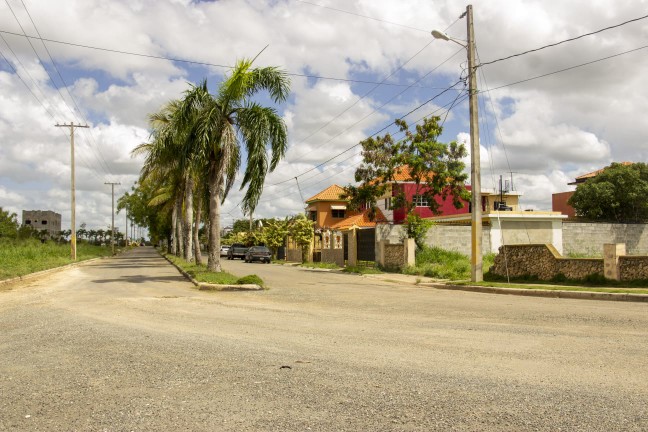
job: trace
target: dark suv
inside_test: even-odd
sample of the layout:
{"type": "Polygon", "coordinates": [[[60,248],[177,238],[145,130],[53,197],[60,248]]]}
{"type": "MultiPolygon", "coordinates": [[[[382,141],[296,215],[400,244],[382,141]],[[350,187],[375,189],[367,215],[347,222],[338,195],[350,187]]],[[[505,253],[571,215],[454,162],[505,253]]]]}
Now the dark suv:
{"type": "Polygon", "coordinates": [[[270,263],[271,259],[271,254],[268,248],[264,246],[254,246],[249,248],[245,254],[245,259],[244,257],[245,262],[262,261],[260,262],[270,263]]]}

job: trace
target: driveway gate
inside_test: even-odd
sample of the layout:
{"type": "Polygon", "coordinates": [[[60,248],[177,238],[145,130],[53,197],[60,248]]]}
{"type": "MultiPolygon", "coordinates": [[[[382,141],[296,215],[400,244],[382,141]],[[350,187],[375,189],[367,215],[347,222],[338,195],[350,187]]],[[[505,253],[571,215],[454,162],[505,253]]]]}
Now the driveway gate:
{"type": "Polygon", "coordinates": [[[359,229],[357,232],[357,259],[360,261],[375,261],[375,227],[370,229],[359,229]]]}

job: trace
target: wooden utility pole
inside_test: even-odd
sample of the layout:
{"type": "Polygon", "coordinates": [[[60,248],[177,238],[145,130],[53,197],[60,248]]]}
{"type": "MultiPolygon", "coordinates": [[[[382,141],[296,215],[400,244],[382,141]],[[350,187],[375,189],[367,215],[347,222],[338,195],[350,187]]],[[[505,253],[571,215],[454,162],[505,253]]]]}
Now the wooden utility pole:
{"type": "Polygon", "coordinates": [[[106,182],[103,184],[109,184],[111,185],[112,197],[112,210],[111,214],[112,218],[112,225],[111,232],[112,230],[111,238],[112,254],[115,255],[115,233],[114,214],[115,216],[114,207],[114,187],[115,185],[119,185],[122,183],[110,182],[106,182]]]}
{"type": "Polygon", "coordinates": [[[477,66],[475,62],[475,48],[472,5],[468,5],[466,10],[467,26],[467,44],[468,60],[469,82],[469,103],[470,125],[471,153],[471,205],[472,209],[471,218],[471,280],[474,282],[479,282],[483,280],[482,245],[482,212],[480,170],[480,151],[478,117],[477,81],[476,77],[477,73],[477,66]]]}
{"type": "Polygon", "coordinates": [[[74,124],[72,121],[69,125],[65,124],[56,124],[55,127],[66,127],[70,128],[71,150],[71,259],[75,262],[77,258],[75,216],[75,163],[74,140],[74,128],[90,128],[86,125],[74,124]]]}

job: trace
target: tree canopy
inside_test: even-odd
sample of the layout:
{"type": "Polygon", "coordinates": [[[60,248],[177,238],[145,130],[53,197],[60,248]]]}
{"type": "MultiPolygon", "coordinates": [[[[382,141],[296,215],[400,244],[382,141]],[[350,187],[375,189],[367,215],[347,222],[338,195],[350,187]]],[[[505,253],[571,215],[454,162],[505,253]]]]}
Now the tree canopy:
{"type": "Polygon", "coordinates": [[[628,165],[617,163],[613,163],[596,176],[577,186],[576,190],[568,202],[576,211],[576,215],[587,219],[620,222],[648,222],[648,165],[644,163],[636,163],[628,165]]]}
{"type": "Polygon", "coordinates": [[[395,123],[404,135],[403,139],[397,140],[390,134],[367,139],[361,142],[363,163],[355,172],[355,180],[361,184],[357,187],[350,185],[346,187],[351,209],[358,209],[366,206],[369,210],[369,217],[374,219],[377,200],[384,196],[391,186],[393,191],[391,208],[406,208],[409,213],[414,207],[414,203],[407,200],[402,189],[392,187],[397,183],[396,174],[407,168],[409,179],[417,185],[417,194],[426,197],[432,213],[439,213],[439,204],[435,198],[440,195],[444,200],[450,196],[456,208],[463,207],[462,199],[469,200],[469,193],[464,186],[467,179],[462,160],[467,154],[465,146],[454,141],[448,144],[437,141],[443,129],[439,123],[440,117],[425,118],[412,131],[404,120],[396,120],[395,123]]]}

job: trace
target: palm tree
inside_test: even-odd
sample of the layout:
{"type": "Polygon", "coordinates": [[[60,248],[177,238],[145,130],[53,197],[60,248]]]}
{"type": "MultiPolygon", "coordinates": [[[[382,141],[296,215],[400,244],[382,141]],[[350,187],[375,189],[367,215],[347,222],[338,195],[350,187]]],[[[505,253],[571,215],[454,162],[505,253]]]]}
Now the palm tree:
{"type": "Polygon", "coordinates": [[[151,142],[142,144],[132,151],[133,155],[143,153],[147,155],[140,177],[142,182],[154,182],[159,185],[158,193],[148,205],[159,205],[169,201],[173,202],[172,225],[172,250],[177,255],[181,255],[189,262],[192,258],[193,250],[192,246],[193,238],[192,234],[194,177],[195,178],[194,153],[186,124],[178,122],[178,109],[181,101],[173,100],[163,107],[160,111],[150,115],[149,120],[153,129],[151,142]]]}
{"type": "Polygon", "coordinates": [[[209,194],[208,239],[209,246],[208,267],[210,271],[221,271],[220,258],[220,205],[229,192],[240,164],[241,145],[245,145],[247,152],[247,162],[241,187],[248,186],[242,202],[242,209],[247,213],[253,212],[263,191],[263,184],[268,170],[273,171],[285,153],[287,145],[287,134],[285,124],[274,108],[262,106],[250,99],[260,91],[267,91],[275,103],[284,102],[289,94],[290,83],[287,74],[274,67],[252,68],[253,60],[246,59],[237,62],[231,74],[220,86],[217,95],[209,94],[206,80],[186,92],[181,104],[180,115],[184,124],[190,127],[191,141],[195,144],[196,157],[200,160],[208,181],[209,194]],[[268,162],[267,147],[271,148],[271,160],[268,162]]]}

